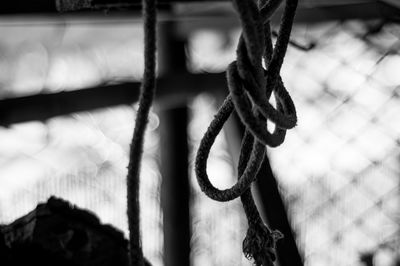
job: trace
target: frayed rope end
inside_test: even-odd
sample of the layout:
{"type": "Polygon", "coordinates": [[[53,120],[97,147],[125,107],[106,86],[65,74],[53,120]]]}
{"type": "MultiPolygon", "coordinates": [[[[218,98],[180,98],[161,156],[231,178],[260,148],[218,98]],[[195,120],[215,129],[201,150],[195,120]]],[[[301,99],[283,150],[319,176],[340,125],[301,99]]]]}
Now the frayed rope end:
{"type": "Polygon", "coordinates": [[[276,243],[278,240],[283,238],[283,234],[278,231],[270,231],[267,226],[263,224],[249,226],[248,230],[245,238],[243,242],[243,251],[247,259],[253,259],[256,266],[273,266],[273,263],[276,259],[275,253],[276,243]]]}

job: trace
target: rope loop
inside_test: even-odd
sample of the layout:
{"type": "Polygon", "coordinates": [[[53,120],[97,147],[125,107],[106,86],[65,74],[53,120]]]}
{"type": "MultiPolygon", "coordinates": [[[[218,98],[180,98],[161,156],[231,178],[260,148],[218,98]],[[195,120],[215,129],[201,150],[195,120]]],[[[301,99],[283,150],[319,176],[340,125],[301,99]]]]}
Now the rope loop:
{"type": "Polygon", "coordinates": [[[202,191],[210,198],[219,201],[228,201],[240,197],[245,211],[249,226],[246,237],[243,242],[243,251],[247,258],[254,260],[256,266],[272,266],[275,259],[275,244],[278,239],[282,238],[282,234],[277,231],[271,231],[262,221],[254,201],[250,187],[255,180],[263,162],[267,146],[276,147],[283,143],[286,135],[286,131],[296,126],[297,118],[295,106],[280,76],[280,70],[286,53],[298,0],[286,0],[276,44],[272,46],[271,33],[269,22],[271,17],[283,1],[279,0],[260,0],[258,7],[254,1],[233,0],[233,4],[239,15],[243,30],[240,36],[237,51],[237,59],[229,65],[226,72],[229,94],[213,119],[200,143],[196,156],[195,169],[197,180],[202,191]],[[239,118],[245,126],[245,132],[242,142],[238,165],[238,182],[229,189],[219,189],[213,186],[207,174],[207,162],[212,145],[228,119],[234,110],[238,113],[239,118]],[[272,133],[268,130],[268,122],[272,122],[276,125],[272,133]],[[273,94],[276,102],[276,108],[268,101],[273,94]]]}
{"type": "Polygon", "coordinates": [[[195,170],[198,183],[202,191],[210,198],[217,201],[229,201],[238,197],[244,193],[244,191],[248,189],[255,178],[264,158],[265,150],[265,146],[259,142],[251,143],[245,138],[242,145],[242,149],[246,149],[250,147],[251,156],[243,172],[235,185],[228,189],[221,190],[213,186],[210,181],[206,170],[208,157],[212,146],[217,136],[222,129],[223,125],[232,113],[234,108],[231,98],[229,95],[218,111],[214,119],[211,123],[201,141],[197,154],[195,162],[195,170]]]}
{"type": "Polygon", "coordinates": [[[282,97],[277,97],[277,105],[278,109],[277,111],[267,102],[257,106],[251,97],[251,93],[247,93],[245,89],[245,85],[239,74],[236,62],[232,62],[228,67],[227,74],[228,72],[228,85],[230,92],[230,96],[231,96],[237,112],[241,120],[249,131],[262,143],[271,147],[276,147],[283,143],[286,133],[285,124],[283,123],[278,124],[281,117],[285,109],[289,110],[285,101],[281,101],[282,97]],[[253,108],[253,104],[264,116],[264,118],[272,118],[277,125],[273,133],[269,133],[267,126],[267,119],[260,119],[260,115],[253,112],[253,108]],[[267,112],[272,112],[272,115],[271,115],[267,112]]]}

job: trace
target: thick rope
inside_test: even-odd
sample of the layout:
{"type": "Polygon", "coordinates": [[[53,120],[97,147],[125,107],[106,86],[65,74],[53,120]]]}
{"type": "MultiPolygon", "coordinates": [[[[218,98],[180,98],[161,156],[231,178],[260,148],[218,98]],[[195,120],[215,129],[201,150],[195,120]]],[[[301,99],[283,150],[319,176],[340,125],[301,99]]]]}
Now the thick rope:
{"type": "Polygon", "coordinates": [[[232,0],[239,15],[243,30],[239,40],[237,51],[237,60],[228,65],[227,74],[227,82],[230,93],[221,106],[207,130],[201,142],[196,156],[195,167],[196,176],[201,190],[209,197],[218,201],[227,201],[232,200],[240,196],[248,222],[249,228],[243,243],[243,251],[246,257],[254,260],[255,265],[271,266],[275,258],[275,242],[283,236],[278,231],[272,231],[263,223],[253,199],[250,186],[255,179],[265,156],[266,146],[275,147],[283,143],[287,129],[293,128],[297,122],[296,110],[293,102],[283,83],[279,73],[286,53],[298,0],[287,0],[282,17],[279,33],[274,47],[272,44],[269,20],[283,0],[260,1],[258,7],[254,1],[232,0]],[[213,144],[233,110],[237,112],[246,129],[242,143],[238,166],[238,182],[230,188],[221,190],[213,186],[207,174],[207,160],[213,144]],[[273,93],[277,104],[276,109],[268,102],[273,93]],[[275,124],[274,132],[269,132],[267,126],[268,120],[275,124]],[[265,70],[262,65],[263,60],[266,66],[265,70]]]}
{"type": "Polygon", "coordinates": [[[154,98],[156,81],[155,79],[156,59],[156,0],[142,0],[143,7],[144,27],[144,74],[140,92],[139,105],[137,113],[134,131],[130,149],[129,161],[127,179],[127,196],[129,236],[129,257],[131,266],[144,266],[144,261],[141,242],[140,225],[139,187],[141,162],[143,150],[144,135],[148,121],[149,112],[154,98]]]}

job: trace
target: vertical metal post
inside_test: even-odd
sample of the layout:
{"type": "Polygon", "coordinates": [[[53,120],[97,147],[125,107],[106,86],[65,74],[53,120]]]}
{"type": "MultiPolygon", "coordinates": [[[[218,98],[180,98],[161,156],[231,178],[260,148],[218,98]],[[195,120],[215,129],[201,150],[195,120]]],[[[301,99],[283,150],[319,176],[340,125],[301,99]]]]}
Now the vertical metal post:
{"type": "Polygon", "coordinates": [[[257,177],[256,187],[259,192],[259,196],[270,227],[279,230],[285,237],[277,242],[277,254],[280,266],[303,266],[303,260],[297,247],[294,235],[289,221],[284,203],[280,194],[276,180],[272,172],[268,157],[266,156],[257,177]]]}
{"type": "MultiPolygon", "coordinates": [[[[161,160],[160,164],[162,177],[161,202],[163,213],[164,235],[164,266],[190,266],[190,240],[191,236],[189,204],[190,198],[188,163],[188,159],[189,153],[187,140],[188,110],[187,106],[175,106],[165,110],[160,110],[160,138],[161,160]]],[[[170,22],[161,23],[159,30],[160,35],[159,52],[160,72],[163,76],[186,71],[185,41],[178,38],[175,32],[174,24],[170,22]]]]}

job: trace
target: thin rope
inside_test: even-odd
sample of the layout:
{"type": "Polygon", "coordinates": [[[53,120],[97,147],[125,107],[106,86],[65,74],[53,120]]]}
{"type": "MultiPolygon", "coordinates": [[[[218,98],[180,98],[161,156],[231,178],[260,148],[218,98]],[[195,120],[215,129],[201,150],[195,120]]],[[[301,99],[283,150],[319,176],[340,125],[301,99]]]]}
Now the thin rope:
{"type": "Polygon", "coordinates": [[[131,266],[144,266],[144,261],[142,249],[140,229],[140,216],[139,195],[140,173],[143,148],[144,136],[148,120],[149,112],[154,98],[156,82],[155,76],[156,62],[156,0],[142,0],[143,7],[144,29],[144,73],[140,91],[139,106],[136,118],[134,131],[131,143],[127,179],[127,209],[129,233],[129,261],[131,266]]]}
{"type": "Polygon", "coordinates": [[[258,7],[254,1],[232,0],[239,15],[243,29],[239,41],[237,49],[237,59],[227,67],[227,82],[230,93],[222,104],[202,139],[196,156],[195,169],[197,180],[202,191],[209,197],[218,201],[227,201],[232,200],[240,196],[248,222],[249,227],[243,243],[243,251],[246,257],[254,260],[255,265],[272,266],[275,259],[275,246],[278,239],[282,238],[282,234],[277,231],[273,231],[264,224],[255,205],[250,186],[255,179],[263,161],[266,151],[266,146],[276,147],[283,143],[287,129],[293,128],[297,122],[296,108],[279,74],[287,48],[297,5],[298,0],[287,0],[281,20],[280,28],[275,46],[272,43],[269,20],[283,1],[279,0],[259,1],[258,7]],[[245,127],[245,131],[241,147],[238,165],[238,182],[230,188],[221,190],[213,186],[207,174],[207,162],[210,151],[215,140],[227,120],[235,109],[245,127]],[[276,109],[268,102],[273,93],[276,101],[276,109]],[[267,127],[269,120],[275,124],[274,132],[270,132],[267,127]],[[266,66],[265,70],[262,65],[263,60],[266,66]]]}

